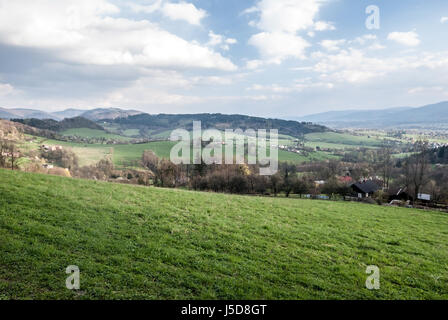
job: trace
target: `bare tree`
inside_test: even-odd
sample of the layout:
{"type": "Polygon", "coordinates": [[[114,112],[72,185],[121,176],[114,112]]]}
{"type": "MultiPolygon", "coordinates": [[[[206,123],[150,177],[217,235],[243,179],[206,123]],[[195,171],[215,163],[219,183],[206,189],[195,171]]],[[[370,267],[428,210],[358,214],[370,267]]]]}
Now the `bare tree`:
{"type": "Polygon", "coordinates": [[[0,142],[0,167],[4,167],[6,166],[7,154],[7,144],[6,140],[1,139],[0,142]]]}
{"type": "Polygon", "coordinates": [[[384,141],[382,148],[378,150],[378,167],[380,174],[381,172],[385,190],[389,189],[389,185],[392,173],[393,168],[392,149],[390,142],[384,141]]]}
{"type": "Polygon", "coordinates": [[[428,166],[429,168],[428,151],[429,151],[428,142],[424,141],[417,141],[414,145],[413,152],[414,150],[414,154],[407,159],[404,166],[405,179],[407,186],[413,188],[414,202],[417,200],[422,188],[423,188],[428,181],[428,166]]]}

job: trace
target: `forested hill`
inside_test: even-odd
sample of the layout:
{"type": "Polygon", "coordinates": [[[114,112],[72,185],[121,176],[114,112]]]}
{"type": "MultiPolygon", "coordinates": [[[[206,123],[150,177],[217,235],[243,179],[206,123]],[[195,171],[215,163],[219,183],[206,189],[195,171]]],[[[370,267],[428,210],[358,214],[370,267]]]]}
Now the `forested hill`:
{"type": "Polygon", "coordinates": [[[68,129],[77,128],[87,128],[92,129],[103,130],[103,127],[92,121],[82,117],[75,117],[73,118],[67,118],[61,121],[57,121],[52,119],[45,119],[43,120],[34,118],[30,119],[12,119],[12,121],[24,124],[35,128],[57,132],[63,131],[68,129]]]}
{"type": "Polygon", "coordinates": [[[243,115],[235,115],[213,114],[203,113],[205,114],[178,114],[174,115],[168,114],[151,115],[147,114],[141,114],[113,120],[113,122],[117,123],[123,126],[136,127],[143,127],[150,130],[156,130],[165,129],[170,130],[180,128],[191,130],[194,121],[201,121],[202,129],[213,128],[222,130],[227,129],[240,129],[244,130],[249,129],[278,129],[280,134],[288,135],[296,137],[304,134],[318,132],[324,132],[329,130],[325,126],[304,122],[291,121],[278,119],[270,119],[258,117],[254,117],[243,115]]]}

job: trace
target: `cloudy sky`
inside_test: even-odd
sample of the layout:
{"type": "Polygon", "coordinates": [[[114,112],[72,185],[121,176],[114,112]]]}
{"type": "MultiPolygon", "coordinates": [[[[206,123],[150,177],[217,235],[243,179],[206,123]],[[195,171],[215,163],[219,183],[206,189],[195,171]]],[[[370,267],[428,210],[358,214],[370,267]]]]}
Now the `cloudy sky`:
{"type": "Polygon", "coordinates": [[[22,107],[53,111],[69,108],[121,107],[155,113],[185,113],[208,112],[235,113],[289,118],[312,113],[344,109],[424,105],[448,99],[448,2],[444,0],[368,0],[133,0],[0,0],[0,107],[22,107]],[[379,23],[379,29],[366,28],[366,20],[374,11],[365,10],[372,4],[379,8],[379,20],[368,20],[379,23]]]}

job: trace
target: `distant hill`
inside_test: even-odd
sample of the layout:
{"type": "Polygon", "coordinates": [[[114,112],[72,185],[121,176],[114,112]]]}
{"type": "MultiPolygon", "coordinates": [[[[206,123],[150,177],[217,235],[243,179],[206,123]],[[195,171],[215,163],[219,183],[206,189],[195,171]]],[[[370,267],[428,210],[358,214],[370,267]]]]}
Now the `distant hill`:
{"type": "Polygon", "coordinates": [[[76,109],[66,109],[66,110],[55,112],[52,113],[52,115],[56,116],[60,119],[77,117],[82,115],[82,114],[86,112],[86,110],[76,109]]]}
{"type": "Polygon", "coordinates": [[[117,108],[99,108],[97,109],[89,110],[82,113],[79,115],[90,120],[96,121],[103,120],[113,120],[119,118],[126,118],[126,117],[135,115],[142,114],[142,112],[134,110],[125,110],[117,108]]]}
{"type": "Polygon", "coordinates": [[[5,119],[30,119],[32,118],[41,120],[46,119],[61,120],[66,118],[81,117],[94,121],[105,120],[113,120],[117,118],[140,114],[143,112],[133,110],[125,110],[117,108],[100,108],[89,110],[73,109],[73,108],[50,113],[38,110],[30,109],[12,109],[0,108],[0,118],[5,119]]]}
{"type": "Polygon", "coordinates": [[[440,103],[428,105],[416,108],[408,107],[402,107],[377,110],[358,110],[334,111],[316,114],[298,118],[296,120],[308,121],[323,124],[334,127],[348,127],[379,128],[398,127],[403,128],[426,127],[446,127],[448,123],[448,102],[440,102],[440,103]]]}
{"type": "Polygon", "coordinates": [[[22,109],[24,108],[12,109],[0,108],[0,118],[4,119],[21,118],[26,118],[47,119],[55,119],[53,120],[59,119],[57,116],[43,111],[31,109],[22,109]]]}
{"type": "Polygon", "coordinates": [[[137,128],[145,130],[171,130],[181,128],[188,130],[192,130],[193,121],[201,121],[203,129],[214,128],[222,130],[229,129],[240,129],[244,130],[249,129],[278,129],[280,134],[289,135],[295,137],[304,134],[329,131],[326,127],[309,123],[276,119],[271,119],[241,115],[235,115],[213,114],[203,113],[205,114],[162,114],[156,115],[142,114],[126,117],[128,118],[116,118],[113,122],[120,125],[125,128],[137,128]]]}
{"type": "Polygon", "coordinates": [[[40,129],[53,131],[55,132],[59,132],[70,129],[77,128],[86,128],[100,130],[104,130],[104,128],[92,121],[88,119],[81,117],[76,117],[72,118],[67,118],[63,120],[58,121],[51,119],[34,119],[36,118],[28,119],[10,119],[15,122],[21,123],[28,126],[40,129]]]}

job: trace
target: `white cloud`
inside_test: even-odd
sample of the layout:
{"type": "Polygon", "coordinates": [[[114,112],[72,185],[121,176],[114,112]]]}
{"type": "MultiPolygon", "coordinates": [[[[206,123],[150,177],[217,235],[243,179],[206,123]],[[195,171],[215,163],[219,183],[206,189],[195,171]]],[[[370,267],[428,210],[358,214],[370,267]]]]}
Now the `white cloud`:
{"type": "Polygon", "coordinates": [[[418,46],[420,43],[419,35],[414,31],[409,31],[411,32],[395,32],[389,33],[388,38],[388,40],[391,40],[406,46],[418,46]]]}
{"type": "Polygon", "coordinates": [[[50,49],[57,58],[65,61],[83,64],[106,65],[130,65],[146,67],[185,68],[206,68],[226,70],[235,70],[236,66],[228,59],[210,49],[195,42],[189,42],[173,34],[162,29],[156,24],[146,20],[137,21],[123,18],[115,17],[120,12],[119,8],[104,0],[36,0],[31,2],[26,0],[0,0],[0,43],[17,46],[50,49]]]}
{"type": "Polygon", "coordinates": [[[311,45],[305,40],[302,37],[287,33],[279,32],[269,33],[271,32],[263,32],[252,36],[249,41],[250,44],[258,48],[262,57],[269,63],[279,64],[284,60],[288,58],[292,58],[305,59],[305,49],[311,45]]]}
{"type": "Polygon", "coordinates": [[[435,86],[433,87],[418,87],[410,89],[408,91],[409,94],[413,94],[436,93],[445,92],[448,96],[448,90],[445,90],[443,87],[439,86],[435,86]]]}
{"type": "Polygon", "coordinates": [[[340,50],[340,46],[346,43],[346,41],[345,39],[342,39],[338,40],[324,40],[320,42],[320,45],[324,48],[329,51],[336,51],[340,50]]]}
{"type": "Polygon", "coordinates": [[[375,57],[369,57],[363,50],[351,48],[347,50],[342,50],[336,54],[329,54],[317,52],[312,55],[312,58],[318,61],[314,66],[313,70],[319,74],[320,81],[340,82],[351,83],[362,83],[367,81],[384,77],[393,73],[413,71],[419,69],[422,73],[424,69],[428,71],[448,69],[448,56],[446,52],[433,53],[423,52],[415,55],[411,55],[396,57],[381,58],[375,57]]]}
{"type": "Polygon", "coordinates": [[[14,92],[15,91],[14,87],[7,83],[0,83],[0,96],[5,96],[10,94],[14,92]]]}
{"type": "Polygon", "coordinates": [[[205,10],[196,8],[194,4],[183,1],[176,3],[168,2],[161,0],[155,0],[152,4],[146,5],[138,4],[130,2],[125,3],[131,10],[137,13],[141,13],[141,12],[149,14],[156,12],[161,12],[165,16],[173,20],[179,20],[187,22],[193,25],[201,25],[201,20],[207,16],[207,12],[205,10]]]}
{"type": "Polygon", "coordinates": [[[261,60],[248,60],[246,64],[246,68],[250,70],[254,70],[257,69],[263,65],[265,63],[261,60]]]}
{"type": "Polygon", "coordinates": [[[447,23],[448,21],[448,17],[442,17],[440,21],[442,24],[447,23]]]}
{"type": "Polygon", "coordinates": [[[317,31],[323,31],[332,30],[330,31],[336,30],[336,29],[332,23],[330,22],[321,21],[317,21],[314,26],[314,29],[317,31]]]}
{"type": "MultiPolygon", "coordinates": [[[[314,27],[315,24],[314,19],[318,12],[320,7],[324,0],[303,0],[299,1],[295,0],[260,0],[255,7],[250,8],[249,12],[259,12],[260,18],[257,27],[262,30],[270,32],[283,32],[292,33],[314,27]]],[[[319,26],[322,27],[329,23],[319,22],[319,26]]]]}
{"type": "Polygon", "coordinates": [[[294,58],[303,59],[305,56],[305,49],[311,45],[297,34],[302,31],[308,31],[308,36],[315,36],[309,32],[329,30],[334,30],[334,26],[329,22],[315,20],[321,6],[326,0],[261,0],[253,7],[247,9],[244,13],[248,14],[259,13],[258,21],[252,24],[262,31],[252,36],[248,43],[257,47],[263,59],[270,63],[280,63],[287,58],[294,58]]]}
{"type": "Polygon", "coordinates": [[[272,92],[278,94],[285,94],[293,92],[301,92],[306,89],[317,88],[332,89],[334,86],[334,84],[327,82],[313,82],[310,78],[304,79],[296,80],[294,84],[289,86],[283,86],[276,84],[267,85],[263,85],[255,84],[245,90],[251,91],[255,91],[272,92]]]}
{"type": "Polygon", "coordinates": [[[173,20],[182,20],[187,22],[193,25],[200,25],[202,19],[206,17],[207,13],[202,9],[197,9],[193,4],[184,2],[183,1],[178,3],[168,3],[164,4],[161,10],[163,14],[173,20]]]}
{"type": "Polygon", "coordinates": [[[126,2],[126,5],[132,9],[130,10],[132,10],[137,13],[143,12],[144,13],[150,14],[157,11],[161,9],[163,1],[164,0],[155,0],[153,4],[149,5],[143,5],[130,2],[126,2]]]}
{"type": "Polygon", "coordinates": [[[225,50],[229,50],[230,49],[230,45],[236,44],[238,40],[231,38],[226,38],[222,35],[216,34],[212,31],[209,31],[209,39],[211,40],[206,44],[213,47],[218,45],[221,49],[225,50]]]}

